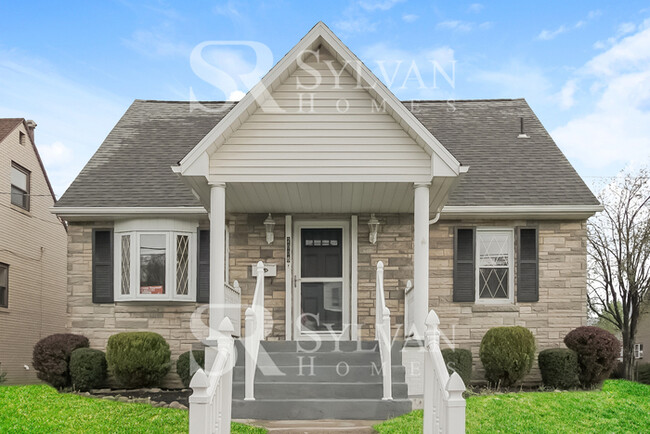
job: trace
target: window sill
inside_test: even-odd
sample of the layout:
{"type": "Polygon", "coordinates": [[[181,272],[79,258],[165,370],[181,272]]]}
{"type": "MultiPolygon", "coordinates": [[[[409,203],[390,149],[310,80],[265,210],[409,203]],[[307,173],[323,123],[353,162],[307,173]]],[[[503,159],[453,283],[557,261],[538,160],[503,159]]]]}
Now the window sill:
{"type": "Polygon", "coordinates": [[[18,206],[11,203],[10,205],[12,210],[16,211],[24,215],[31,217],[32,215],[30,211],[18,206]]]}
{"type": "Polygon", "coordinates": [[[10,309],[6,307],[0,307],[0,314],[4,313],[8,314],[10,313],[10,309]]]}
{"type": "Polygon", "coordinates": [[[519,307],[513,304],[476,304],[472,306],[472,312],[519,312],[519,307]]]}
{"type": "Polygon", "coordinates": [[[153,299],[125,299],[121,300],[117,299],[113,301],[117,304],[144,304],[149,303],[154,304],[177,305],[185,305],[196,304],[196,301],[192,300],[182,300],[160,299],[159,300],[153,299]]]}

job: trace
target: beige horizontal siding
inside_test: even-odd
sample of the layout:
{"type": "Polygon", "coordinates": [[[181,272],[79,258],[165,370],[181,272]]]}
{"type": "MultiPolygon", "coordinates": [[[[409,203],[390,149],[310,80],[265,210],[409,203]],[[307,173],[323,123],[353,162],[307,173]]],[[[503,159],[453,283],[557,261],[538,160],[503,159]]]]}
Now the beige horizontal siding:
{"type": "Polygon", "coordinates": [[[322,74],[319,81],[306,70],[298,69],[272,91],[272,99],[263,103],[224,143],[210,158],[210,174],[230,182],[243,181],[255,176],[259,181],[281,176],[289,182],[305,176],[313,176],[318,178],[344,176],[348,180],[358,177],[386,176],[385,181],[408,181],[404,176],[427,178],[431,173],[431,158],[385,110],[347,71],[340,74],[342,66],[327,53],[321,51],[320,62],[316,62],[313,57],[305,63],[322,74]],[[326,62],[330,62],[336,73],[332,72],[326,62]]]}
{"type": "Polygon", "coordinates": [[[48,209],[54,204],[45,179],[31,144],[26,136],[24,145],[19,144],[18,131],[27,132],[21,125],[0,144],[0,213],[0,262],[9,264],[9,305],[7,309],[0,308],[0,361],[2,370],[7,372],[7,384],[21,384],[37,382],[36,374],[31,364],[33,347],[38,340],[53,333],[65,331],[66,301],[66,231],[48,209]],[[30,183],[32,196],[29,212],[25,212],[11,205],[10,195],[4,194],[10,191],[10,177],[12,160],[31,171],[30,183]]]}

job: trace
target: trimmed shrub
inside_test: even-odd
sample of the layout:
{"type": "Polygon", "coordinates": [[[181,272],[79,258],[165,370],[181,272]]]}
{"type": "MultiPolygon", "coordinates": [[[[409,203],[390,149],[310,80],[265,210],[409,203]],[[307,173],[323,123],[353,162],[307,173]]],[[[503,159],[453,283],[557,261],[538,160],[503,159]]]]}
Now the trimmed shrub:
{"type": "Polygon", "coordinates": [[[585,387],[591,387],[599,384],[609,377],[616,366],[617,360],[620,354],[621,344],[615,336],[606,330],[593,326],[584,326],[575,329],[567,334],[564,340],[567,347],[573,350],[577,353],[580,372],[580,383],[585,387]]]}
{"type": "Polygon", "coordinates": [[[85,391],[102,386],[107,376],[107,364],[104,352],[95,349],[85,348],[80,348],[73,351],[70,357],[70,372],[73,389],[85,391]]]}
{"type": "Polygon", "coordinates": [[[204,369],[205,363],[205,354],[204,350],[192,350],[184,353],[180,355],[177,361],[176,368],[177,373],[181,379],[185,387],[189,387],[191,379],[198,368],[204,369]],[[193,359],[189,356],[192,354],[193,359]]]}
{"type": "Polygon", "coordinates": [[[6,380],[6,372],[2,371],[1,364],[0,362],[0,384],[4,383],[6,380]]]}
{"type": "Polygon", "coordinates": [[[637,370],[637,380],[641,383],[650,385],[650,363],[645,363],[643,364],[639,364],[637,370]]]}
{"type": "Polygon", "coordinates": [[[468,386],[471,380],[472,370],[472,354],[470,350],[464,349],[457,349],[455,350],[447,348],[442,350],[442,355],[450,375],[453,372],[457,372],[462,379],[466,386],[468,386]]]}
{"type": "Polygon", "coordinates": [[[530,372],[533,363],[535,352],[535,340],[533,334],[526,328],[519,326],[512,327],[499,327],[490,329],[484,336],[481,342],[479,355],[485,370],[485,378],[493,385],[508,387],[514,384],[530,372]]]}
{"type": "Polygon", "coordinates": [[[169,371],[171,366],[170,359],[171,352],[168,344],[161,335],[151,332],[123,332],[111,336],[108,341],[106,355],[109,369],[123,387],[132,388],[155,386],[159,386],[161,381],[169,371]]]}
{"type": "Polygon", "coordinates": [[[33,365],[36,370],[38,378],[59,389],[70,386],[71,382],[69,367],[70,356],[73,351],[79,348],[86,348],[90,345],[87,338],[81,335],[71,334],[65,334],[53,334],[39,341],[35,346],[33,352],[33,365]]]}
{"type": "Polygon", "coordinates": [[[579,377],[578,358],[576,353],[572,350],[565,348],[558,348],[554,349],[547,349],[540,352],[538,356],[538,362],[542,377],[543,382],[545,386],[557,389],[569,389],[579,386],[579,377]]]}

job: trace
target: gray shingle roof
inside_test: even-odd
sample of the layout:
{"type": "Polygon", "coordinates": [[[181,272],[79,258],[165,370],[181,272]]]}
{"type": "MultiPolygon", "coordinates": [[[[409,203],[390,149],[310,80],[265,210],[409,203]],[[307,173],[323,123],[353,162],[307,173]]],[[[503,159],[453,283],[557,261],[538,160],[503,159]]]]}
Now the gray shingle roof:
{"type": "MultiPolygon", "coordinates": [[[[449,199],[448,205],[587,205],[599,203],[555,144],[524,99],[510,100],[470,100],[453,102],[454,111],[446,101],[417,101],[404,103],[413,113],[462,164],[471,166],[469,171],[449,199]],[[524,117],[526,131],[530,139],[519,139],[520,117],[524,117]]],[[[88,163],[58,202],[57,207],[129,206],[138,207],[200,206],[199,202],[192,193],[171,170],[170,166],[179,162],[224,116],[235,103],[207,102],[202,105],[216,111],[191,110],[188,102],[145,101],[135,100],[88,163]]]]}

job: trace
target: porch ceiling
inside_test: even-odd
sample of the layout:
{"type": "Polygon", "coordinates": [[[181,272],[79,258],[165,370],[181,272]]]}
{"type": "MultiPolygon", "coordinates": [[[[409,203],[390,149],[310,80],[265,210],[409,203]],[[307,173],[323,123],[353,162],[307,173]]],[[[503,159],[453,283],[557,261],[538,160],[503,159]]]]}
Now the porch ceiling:
{"type": "MultiPolygon", "coordinates": [[[[366,213],[370,212],[383,213],[412,213],[414,202],[413,183],[377,183],[361,182],[359,183],[227,183],[226,198],[226,211],[231,212],[254,213],[366,213]]],[[[431,198],[430,209],[433,214],[443,206],[455,178],[434,178],[431,188],[431,198]]]]}

